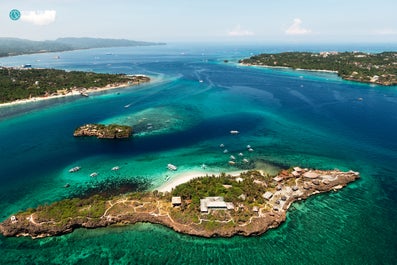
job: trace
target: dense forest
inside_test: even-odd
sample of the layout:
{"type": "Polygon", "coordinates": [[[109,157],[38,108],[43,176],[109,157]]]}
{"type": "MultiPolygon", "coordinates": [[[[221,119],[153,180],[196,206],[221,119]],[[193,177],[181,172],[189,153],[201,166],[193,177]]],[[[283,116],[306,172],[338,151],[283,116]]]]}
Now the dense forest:
{"type": "Polygon", "coordinates": [[[251,65],[269,66],[276,67],[290,67],[296,69],[325,70],[337,72],[339,76],[347,80],[386,85],[397,85],[397,52],[386,52],[375,54],[371,54],[359,52],[323,52],[319,53],[299,52],[286,52],[277,54],[262,54],[253,56],[247,59],[240,60],[240,63],[251,65]]]}
{"type": "Polygon", "coordinates": [[[57,52],[74,50],[81,49],[116,47],[138,46],[161,45],[164,43],[155,43],[149,42],[135,41],[123,39],[113,39],[91,38],[59,38],[55,40],[38,41],[34,41],[22,39],[14,38],[0,38],[0,57],[20,55],[23,54],[27,54],[45,52],[57,52]]]}
{"type": "Polygon", "coordinates": [[[0,67],[0,103],[10,102],[20,99],[26,99],[32,97],[39,97],[48,96],[56,94],[65,94],[69,92],[73,89],[80,88],[105,87],[109,84],[125,83],[130,81],[133,82],[139,82],[139,77],[129,76],[122,74],[104,74],[89,72],[72,71],[68,72],[63,70],[49,69],[31,69],[33,68],[22,69],[0,67]]]}

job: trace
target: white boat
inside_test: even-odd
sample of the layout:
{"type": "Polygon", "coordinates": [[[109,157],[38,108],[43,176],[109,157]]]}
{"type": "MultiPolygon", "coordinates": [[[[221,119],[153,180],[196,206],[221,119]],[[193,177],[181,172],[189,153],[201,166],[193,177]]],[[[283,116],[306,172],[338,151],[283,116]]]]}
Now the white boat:
{"type": "Polygon", "coordinates": [[[251,148],[248,149],[249,152],[253,152],[254,150],[251,148]]]}
{"type": "Polygon", "coordinates": [[[73,173],[79,171],[81,168],[78,166],[72,168],[68,171],[71,173],[73,173]]]}
{"type": "Polygon", "coordinates": [[[114,167],[110,170],[115,171],[119,170],[119,166],[116,166],[114,167]]]}
{"type": "Polygon", "coordinates": [[[176,166],[172,164],[168,164],[167,166],[168,170],[175,171],[177,170],[177,167],[176,166]]]}
{"type": "Polygon", "coordinates": [[[95,172],[94,172],[90,174],[90,177],[95,177],[99,174],[95,172]]]}
{"type": "Polygon", "coordinates": [[[204,164],[202,164],[201,167],[202,169],[206,169],[208,167],[204,164]]]}
{"type": "Polygon", "coordinates": [[[230,158],[231,160],[235,160],[236,159],[235,156],[231,155],[230,158]]]}
{"type": "Polygon", "coordinates": [[[249,145],[247,145],[246,148],[249,149],[252,147],[249,145]]]}
{"type": "Polygon", "coordinates": [[[240,152],[238,155],[240,156],[244,156],[243,153],[240,152]]]}
{"type": "Polygon", "coordinates": [[[226,154],[227,152],[228,154],[228,150],[226,149],[222,152],[226,154]]]}
{"type": "Polygon", "coordinates": [[[229,161],[229,163],[228,161],[229,165],[235,165],[235,162],[233,161],[229,161]]]}
{"type": "Polygon", "coordinates": [[[249,161],[249,160],[244,158],[243,161],[244,163],[248,163],[249,161]]]}
{"type": "Polygon", "coordinates": [[[224,148],[226,146],[224,144],[220,144],[219,146],[220,148],[224,148]]]}
{"type": "Polygon", "coordinates": [[[230,134],[239,134],[239,131],[237,130],[232,130],[231,129],[230,134]]]}
{"type": "Polygon", "coordinates": [[[168,181],[170,178],[170,176],[166,175],[165,180],[166,181],[168,181]]]}

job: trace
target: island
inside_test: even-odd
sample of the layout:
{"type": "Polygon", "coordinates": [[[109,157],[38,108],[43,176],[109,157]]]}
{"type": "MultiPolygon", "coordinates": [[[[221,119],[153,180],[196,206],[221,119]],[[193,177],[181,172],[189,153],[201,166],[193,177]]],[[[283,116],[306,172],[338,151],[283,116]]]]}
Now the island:
{"type": "Polygon", "coordinates": [[[240,64],[271,67],[286,67],[296,69],[322,71],[329,71],[337,73],[340,77],[346,80],[390,86],[397,85],[397,52],[368,53],[358,52],[322,52],[318,53],[304,52],[286,52],[274,54],[263,54],[255,55],[247,59],[240,60],[240,64]]]}
{"type": "Polygon", "coordinates": [[[102,90],[136,85],[150,81],[149,77],[142,75],[110,74],[78,71],[68,71],[53,69],[42,69],[32,68],[29,65],[17,68],[13,67],[0,67],[0,103],[17,103],[73,95],[89,96],[89,93],[102,90]]]}
{"type": "Polygon", "coordinates": [[[99,139],[118,139],[127,138],[131,137],[132,133],[132,127],[130,126],[114,124],[107,125],[99,124],[86,124],[84,125],[79,127],[74,131],[73,136],[76,137],[88,136],[91,137],[96,137],[99,139]]]}
{"type": "Polygon", "coordinates": [[[23,236],[38,238],[60,235],[71,232],[77,228],[95,228],[108,226],[133,224],[139,222],[146,222],[163,225],[181,233],[204,237],[230,237],[236,235],[251,236],[260,235],[269,229],[278,227],[286,218],[287,211],[293,202],[305,199],[312,195],[325,192],[336,191],[359,178],[359,173],[352,171],[302,169],[298,167],[280,171],[276,176],[271,176],[260,171],[248,171],[235,176],[225,174],[208,176],[196,178],[175,187],[169,192],[149,191],[129,193],[111,197],[96,195],[86,198],[80,198],[66,199],[49,205],[45,205],[23,211],[9,217],[0,224],[0,232],[5,236],[23,236]]]}

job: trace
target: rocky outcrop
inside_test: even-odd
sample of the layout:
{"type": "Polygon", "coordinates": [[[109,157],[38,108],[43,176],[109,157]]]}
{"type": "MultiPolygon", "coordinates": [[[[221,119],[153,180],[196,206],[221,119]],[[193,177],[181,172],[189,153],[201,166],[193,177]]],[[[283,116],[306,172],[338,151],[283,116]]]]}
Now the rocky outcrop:
{"type": "Polygon", "coordinates": [[[82,126],[81,126],[75,130],[73,136],[78,137],[85,136],[96,137],[100,139],[116,139],[127,138],[131,137],[132,133],[132,127],[123,125],[111,124],[112,125],[92,124],[87,124],[82,126]]]}

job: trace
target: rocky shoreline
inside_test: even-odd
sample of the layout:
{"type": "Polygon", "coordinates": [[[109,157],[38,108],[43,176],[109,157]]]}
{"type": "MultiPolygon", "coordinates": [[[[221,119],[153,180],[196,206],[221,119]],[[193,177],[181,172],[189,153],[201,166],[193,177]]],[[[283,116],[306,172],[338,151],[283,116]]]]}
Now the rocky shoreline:
{"type": "Polygon", "coordinates": [[[43,214],[47,211],[40,206],[35,210],[16,214],[7,219],[0,224],[0,232],[5,236],[25,236],[36,238],[61,235],[69,233],[78,228],[96,228],[117,225],[126,225],[141,222],[146,222],[163,225],[181,233],[204,237],[230,237],[236,235],[253,236],[262,234],[271,228],[275,228],[285,221],[287,211],[293,202],[305,199],[312,195],[325,192],[336,191],[344,187],[349,183],[359,178],[359,173],[351,171],[343,172],[337,170],[325,171],[302,169],[296,167],[292,170],[282,171],[268,183],[257,180],[258,173],[247,172],[244,176],[236,177],[230,177],[229,183],[238,183],[245,178],[251,178],[259,187],[263,193],[264,202],[252,208],[241,199],[241,203],[234,204],[234,208],[226,210],[213,209],[206,213],[198,211],[194,213],[198,218],[193,221],[189,221],[188,214],[185,206],[191,202],[182,198],[182,205],[174,202],[174,198],[170,194],[160,195],[154,192],[149,196],[138,195],[121,195],[111,199],[101,200],[97,198],[87,201],[77,201],[75,213],[60,219],[54,216],[43,214]],[[239,221],[239,214],[251,213],[245,221],[239,221]],[[92,209],[96,209],[96,215],[92,209]]]}

